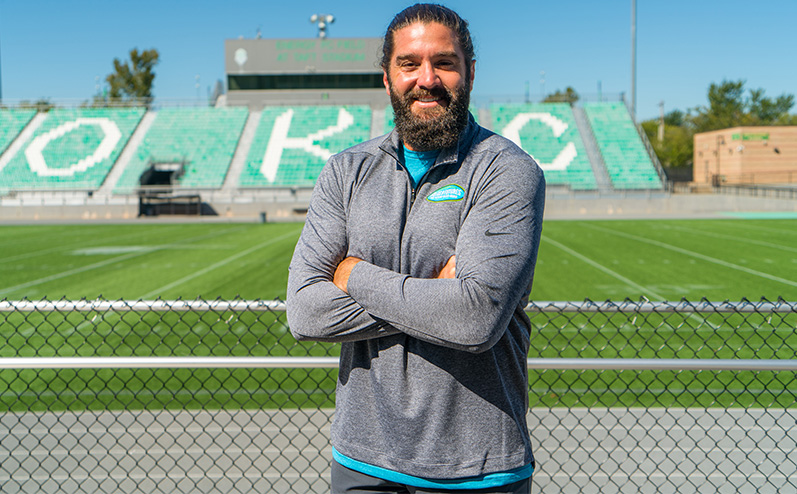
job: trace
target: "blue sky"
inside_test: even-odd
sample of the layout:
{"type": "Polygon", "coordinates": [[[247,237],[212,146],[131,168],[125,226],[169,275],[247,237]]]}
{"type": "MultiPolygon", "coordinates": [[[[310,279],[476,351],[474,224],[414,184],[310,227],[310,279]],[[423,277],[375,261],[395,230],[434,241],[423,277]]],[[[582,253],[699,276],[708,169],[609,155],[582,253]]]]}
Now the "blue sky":
{"type": "MultiPolygon", "coordinates": [[[[223,40],[254,36],[259,28],[265,38],[315,37],[317,30],[308,20],[313,13],[332,13],[337,19],[329,28],[330,37],[380,37],[393,14],[412,2],[390,0],[341,2],[249,0],[221,1],[0,0],[0,74],[4,101],[45,98],[56,100],[89,100],[112,67],[113,58],[126,58],[130,48],[158,48],[162,62],[157,66],[154,93],[158,100],[190,100],[208,96],[208,88],[224,77],[223,40]]],[[[763,88],[768,96],[797,93],[797,0],[637,0],[637,114],[640,119],[657,117],[661,100],[666,111],[705,105],[708,85],[715,81],[745,79],[749,88],[763,88]]],[[[596,97],[599,85],[604,95],[630,94],[631,81],[630,0],[587,1],[575,0],[525,0],[499,1],[451,0],[445,2],[470,22],[476,45],[477,65],[474,98],[477,103],[523,98],[527,85],[532,98],[571,86],[586,97],[596,97]]]]}

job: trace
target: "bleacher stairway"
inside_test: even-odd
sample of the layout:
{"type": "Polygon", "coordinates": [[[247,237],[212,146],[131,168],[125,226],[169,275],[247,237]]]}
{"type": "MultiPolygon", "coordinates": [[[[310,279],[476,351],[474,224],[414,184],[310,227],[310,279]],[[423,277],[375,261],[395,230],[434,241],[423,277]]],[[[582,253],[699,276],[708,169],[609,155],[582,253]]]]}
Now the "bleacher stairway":
{"type": "Polygon", "coordinates": [[[612,191],[612,187],[610,178],[593,133],[583,109],[579,107],[573,107],[573,113],[575,121],[583,142],[585,151],[589,159],[596,182],[600,193],[608,193],[612,191]]]}
{"type": "Polygon", "coordinates": [[[12,142],[6,150],[0,157],[0,173],[10,161],[22,148],[31,138],[41,125],[46,118],[48,114],[39,111],[31,120],[20,133],[12,142]]]}
{"type": "Polygon", "coordinates": [[[241,174],[247,162],[247,158],[255,136],[262,112],[260,111],[250,111],[250,112],[229,169],[222,187],[222,191],[227,192],[231,192],[237,189],[241,174]]]}

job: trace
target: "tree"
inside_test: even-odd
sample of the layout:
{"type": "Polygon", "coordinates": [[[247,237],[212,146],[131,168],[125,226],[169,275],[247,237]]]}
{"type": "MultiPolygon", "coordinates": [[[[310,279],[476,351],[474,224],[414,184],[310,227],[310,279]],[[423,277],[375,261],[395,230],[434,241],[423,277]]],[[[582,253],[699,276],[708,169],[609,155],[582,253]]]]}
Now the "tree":
{"type": "Polygon", "coordinates": [[[19,108],[30,109],[35,109],[40,112],[46,112],[56,107],[52,102],[45,98],[41,98],[33,102],[26,100],[22,100],[18,105],[19,108]]]}
{"type": "Polygon", "coordinates": [[[693,138],[695,133],[741,126],[766,125],[797,125],[797,115],[788,114],[795,103],[794,95],[784,94],[773,99],[766,97],[763,89],[745,90],[745,80],[731,81],[725,80],[718,84],[712,82],[708,91],[708,105],[695,108],[686,113],[675,110],[664,116],[664,139],[660,143],[658,136],[659,118],[642,122],[642,126],[663,166],[670,169],[691,167],[693,158],[693,138]]]}
{"type": "Polygon", "coordinates": [[[108,94],[111,99],[124,103],[141,104],[148,105],[152,99],[152,88],[155,76],[154,68],[159,61],[159,52],[155,49],[146,50],[140,52],[135,48],[130,51],[130,61],[121,62],[118,58],[113,59],[114,71],[105,78],[109,86],[108,94]]]}
{"type": "Polygon", "coordinates": [[[676,110],[664,116],[664,141],[658,141],[658,135],[659,119],[646,120],[641,124],[659,160],[665,168],[687,168],[692,166],[693,156],[693,133],[689,126],[684,124],[683,113],[676,110]]]}
{"type": "Polygon", "coordinates": [[[745,96],[745,80],[731,81],[724,80],[721,84],[711,83],[708,92],[709,105],[695,108],[690,120],[695,132],[703,132],[739,126],[760,125],[780,125],[787,124],[794,120],[788,113],[794,105],[794,95],[784,94],[774,99],[766,97],[763,89],[749,90],[749,96],[745,96]]]}
{"type": "Polygon", "coordinates": [[[579,96],[577,92],[571,87],[567,87],[565,91],[563,92],[559,90],[552,94],[547,95],[543,101],[547,103],[554,102],[564,102],[569,103],[572,107],[572,105],[579,100],[579,96]]]}

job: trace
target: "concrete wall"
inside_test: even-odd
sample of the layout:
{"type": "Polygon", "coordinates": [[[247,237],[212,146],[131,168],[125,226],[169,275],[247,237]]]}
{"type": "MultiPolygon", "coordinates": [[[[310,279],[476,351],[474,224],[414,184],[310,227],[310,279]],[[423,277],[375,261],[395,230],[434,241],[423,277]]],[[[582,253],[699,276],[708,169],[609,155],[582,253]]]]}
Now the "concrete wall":
{"type": "MultiPolygon", "coordinates": [[[[779,213],[797,216],[797,200],[712,194],[665,194],[630,197],[589,197],[574,195],[570,196],[562,195],[550,195],[546,202],[545,219],[618,219],[713,218],[730,217],[742,213],[779,213]]],[[[266,221],[302,221],[309,201],[310,189],[287,193],[281,191],[270,194],[265,191],[257,191],[257,195],[211,196],[204,200],[203,209],[214,214],[201,216],[159,216],[165,219],[192,221],[261,221],[264,213],[266,221]]],[[[31,199],[25,203],[5,201],[0,206],[0,222],[73,221],[117,221],[136,220],[138,216],[138,198],[132,197],[113,203],[103,203],[98,200],[77,201],[72,199],[59,202],[55,199],[35,203],[31,199]]]]}

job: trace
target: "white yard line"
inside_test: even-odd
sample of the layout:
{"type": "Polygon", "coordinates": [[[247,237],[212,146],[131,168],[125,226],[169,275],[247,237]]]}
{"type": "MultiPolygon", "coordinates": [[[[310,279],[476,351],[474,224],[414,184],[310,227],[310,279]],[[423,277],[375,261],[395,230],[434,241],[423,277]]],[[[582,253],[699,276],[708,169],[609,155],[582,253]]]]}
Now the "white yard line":
{"type": "Polygon", "coordinates": [[[149,292],[139,297],[141,299],[147,299],[159,295],[163,292],[203,275],[218,268],[222,267],[230,263],[255,251],[295,235],[299,232],[297,231],[292,231],[239,252],[198,271],[149,292]]]}
{"type": "Polygon", "coordinates": [[[773,281],[785,284],[790,286],[797,287],[797,282],[779,277],[766,273],[741,266],[696,252],[669,244],[630,234],[596,226],[589,224],[584,224],[584,226],[590,228],[656,246],[725,267],[773,281]]]}
{"type": "Polygon", "coordinates": [[[793,236],[797,235],[797,231],[780,229],[770,228],[748,221],[745,221],[744,228],[757,230],[763,232],[768,232],[781,234],[785,234],[793,236]]]}
{"type": "MultiPolygon", "coordinates": [[[[65,251],[71,249],[76,249],[82,246],[86,246],[83,236],[66,245],[62,244],[55,247],[37,251],[33,251],[23,254],[2,258],[0,258],[0,264],[29,258],[61,251],[65,251]]],[[[115,242],[121,240],[125,240],[129,238],[136,238],[140,240],[141,236],[139,232],[134,232],[136,233],[125,234],[110,238],[106,237],[101,238],[102,242],[106,244],[111,241],[115,242]]]]}
{"type": "Polygon", "coordinates": [[[84,266],[27,282],[13,286],[0,290],[0,296],[16,291],[45,283],[99,268],[149,253],[159,249],[154,247],[132,253],[84,266]]]}
{"type": "Polygon", "coordinates": [[[669,227],[675,230],[698,234],[711,237],[724,239],[751,244],[797,253],[797,248],[772,243],[758,240],[744,238],[742,237],[708,232],[687,228],[674,226],[676,227],[669,227]]]}
{"type": "MultiPolygon", "coordinates": [[[[155,251],[164,249],[199,240],[229,233],[230,229],[208,235],[203,235],[196,237],[169,244],[147,248],[141,250],[88,265],[55,274],[13,286],[0,289],[0,296],[16,291],[85,272],[100,268],[132,258],[148,254],[155,251]]],[[[233,229],[234,231],[243,227],[233,229]]]]}
{"type": "Polygon", "coordinates": [[[663,300],[666,298],[652,289],[638,284],[614,271],[560,243],[547,237],[543,237],[542,240],[550,243],[562,250],[584,262],[633,288],[640,291],[649,298],[651,296],[663,300]]]}

